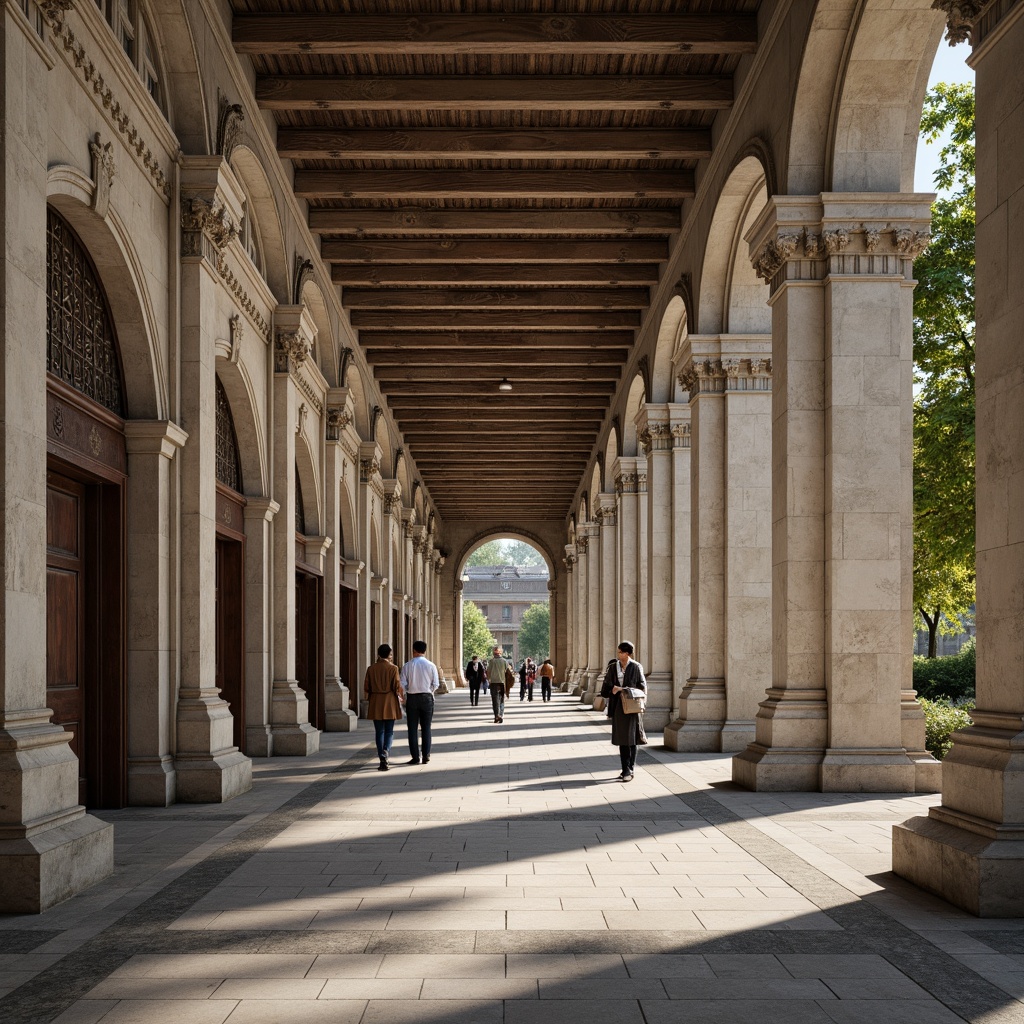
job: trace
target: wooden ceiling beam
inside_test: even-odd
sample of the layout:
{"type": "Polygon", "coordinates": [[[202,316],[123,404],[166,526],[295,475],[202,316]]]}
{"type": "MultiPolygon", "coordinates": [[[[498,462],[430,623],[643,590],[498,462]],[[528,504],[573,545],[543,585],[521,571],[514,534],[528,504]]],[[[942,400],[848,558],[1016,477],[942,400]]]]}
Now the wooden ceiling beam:
{"type": "Polygon", "coordinates": [[[309,211],[309,228],[325,237],[372,234],[429,235],[496,234],[533,235],[557,235],[587,233],[620,235],[667,235],[680,230],[680,216],[678,207],[659,209],[636,208],[472,209],[432,209],[416,206],[405,206],[395,209],[363,207],[353,208],[314,208],[309,211]]]}
{"type": "Polygon", "coordinates": [[[594,263],[574,264],[565,262],[539,265],[528,263],[465,264],[425,263],[396,264],[367,262],[362,264],[334,264],[331,269],[333,282],[344,286],[369,285],[391,286],[472,284],[498,286],[538,284],[557,285],[594,285],[609,286],[658,283],[658,267],[656,263],[594,263]]]}
{"type": "MultiPolygon", "coordinates": [[[[388,398],[406,395],[419,395],[425,398],[449,398],[456,401],[466,395],[466,384],[471,383],[481,384],[494,381],[494,375],[475,380],[457,379],[439,380],[422,377],[411,380],[386,379],[383,383],[382,389],[388,398]]],[[[614,393],[618,374],[609,374],[607,370],[601,375],[595,370],[595,376],[582,379],[578,375],[573,379],[572,392],[574,397],[594,395],[609,395],[614,393]]],[[[531,388],[532,402],[536,404],[538,391],[542,392],[546,378],[540,378],[530,384],[519,384],[524,388],[531,388]]],[[[551,379],[569,382],[567,378],[557,376],[551,379]]]]}
{"type": "Polygon", "coordinates": [[[517,355],[524,350],[558,348],[568,352],[632,347],[634,334],[630,331],[586,332],[553,332],[545,331],[523,332],[510,335],[502,332],[487,333],[473,332],[464,335],[454,331],[432,332],[418,337],[404,332],[363,329],[359,335],[362,346],[368,350],[393,350],[397,352],[428,348],[443,347],[453,349],[444,357],[449,359],[463,351],[495,347],[517,355]]]}
{"type": "Polygon", "coordinates": [[[277,137],[278,154],[281,158],[312,160],[334,159],[343,160],[514,160],[691,160],[708,158],[711,154],[711,133],[704,129],[491,129],[394,128],[390,129],[335,129],[319,128],[280,128],[277,137]]]}
{"type": "Polygon", "coordinates": [[[596,110],[707,110],[728,109],[733,103],[733,81],[731,76],[653,76],[629,78],[615,75],[561,76],[458,76],[296,76],[259,76],[255,87],[259,107],[270,110],[347,111],[388,110],[398,111],[461,110],[533,111],[596,110]]]}
{"type": "Polygon", "coordinates": [[[531,263],[642,263],[661,262],[668,258],[668,243],[663,239],[563,240],[538,239],[524,240],[478,239],[439,240],[424,239],[379,239],[358,241],[332,240],[321,242],[321,257],[331,264],[354,263],[426,263],[459,264],[468,262],[512,264],[519,262],[531,263]]]}
{"type": "Polygon", "coordinates": [[[244,54],[299,54],[303,55],[390,54],[397,55],[422,54],[746,54],[756,50],[757,28],[754,14],[581,14],[566,15],[532,14],[456,14],[376,15],[284,12],[280,13],[236,13],[231,26],[235,51],[244,54]]]}
{"type": "Polygon", "coordinates": [[[589,289],[554,287],[544,288],[487,290],[434,288],[427,289],[349,288],[343,292],[343,303],[347,309],[436,309],[505,308],[528,309],[645,309],[649,304],[649,289],[589,289]]]}
{"type": "Polygon", "coordinates": [[[353,310],[348,316],[353,327],[386,328],[392,330],[447,330],[451,329],[491,331],[497,329],[511,330],[518,329],[527,330],[540,329],[573,331],[578,329],[597,330],[624,328],[640,328],[641,314],[633,310],[581,311],[566,312],[530,309],[483,310],[353,310]]]}
{"type": "MultiPolygon", "coordinates": [[[[589,350],[529,349],[510,352],[507,347],[489,348],[467,346],[457,350],[457,363],[450,372],[473,368],[520,366],[541,367],[545,369],[557,367],[585,368],[607,366],[620,367],[629,351],[623,348],[589,350]]],[[[420,372],[424,369],[436,369],[452,366],[454,351],[450,348],[444,347],[409,349],[378,349],[366,347],[367,358],[382,379],[394,369],[420,372]]]]}
{"type": "Polygon", "coordinates": [[[694,196],[694,175],[690,170],[585,170],[561,169],[529,170],[495,168],[483,170],[388,169],[384,170],[295,170],[293,184],[295,195],[305,199],[356,199],[386,201],[409,199],[621,199],[648,198],[681,201],[694,196]]]}

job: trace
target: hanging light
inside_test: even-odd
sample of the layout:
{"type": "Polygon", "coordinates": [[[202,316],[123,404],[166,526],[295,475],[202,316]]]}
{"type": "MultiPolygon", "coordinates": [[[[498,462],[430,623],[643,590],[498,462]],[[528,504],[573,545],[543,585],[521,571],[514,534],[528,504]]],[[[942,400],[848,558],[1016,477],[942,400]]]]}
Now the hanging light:
{"type": "Polygon", "coordinates": [[[508,392],[512,391],[512,384],[507,377],[503,377],[498,386],[498,391],[508,392]]]}

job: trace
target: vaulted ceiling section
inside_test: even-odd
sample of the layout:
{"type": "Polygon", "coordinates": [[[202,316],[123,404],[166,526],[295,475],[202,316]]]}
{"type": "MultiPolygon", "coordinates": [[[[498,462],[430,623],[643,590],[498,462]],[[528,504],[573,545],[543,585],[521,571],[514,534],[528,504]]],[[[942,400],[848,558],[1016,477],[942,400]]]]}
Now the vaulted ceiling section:
{"type": "Polygon", "coordinates": [[[275,113],[280,157],[293,161],[295,192],[309,205],[309,221],[379,383],[438,510],[446,518],[562,519],[567,513],[680,223],[682,202],[693,195],[695,166],[710,156],[712,120],[733,102],[733,75],[740,57],[756,49],[755,0],[523,0],[501,3],[468,0],[234,0],[234,47],[255,62],[258,104],[275,113]],[[504,377],[513,390],[497,390],[504,377]]]}

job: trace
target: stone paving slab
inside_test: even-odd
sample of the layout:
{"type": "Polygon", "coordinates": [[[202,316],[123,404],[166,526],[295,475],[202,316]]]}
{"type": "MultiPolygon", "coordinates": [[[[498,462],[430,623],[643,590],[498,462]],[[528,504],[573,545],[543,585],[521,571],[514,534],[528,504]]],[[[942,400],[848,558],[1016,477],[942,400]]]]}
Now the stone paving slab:
{"type": "Polygon", "coordinates": [[[292,1024],[438,1024],[451,1022],[669,1024],[755,1021],[759,1024],[1024,1024],[1024,921],[979,921],[887,875],[891,824],[925,811],[934,798],[868,794],[752,794],[730,787],[728,756],[673,754],[652,743],[640,753],[636,781],[623,787],[604,719],[561,694],[549,705],[512,706],[499,737],[458,692],[440,701],[431,764],[376,772],[369,729],[323,736],[322,751],[309,759],[256,762],[254,789],[230,807],[117,810],[118,871],[108,882],[38,918],[0,918],[0,1020],[5,1024],[292,1024]]]}

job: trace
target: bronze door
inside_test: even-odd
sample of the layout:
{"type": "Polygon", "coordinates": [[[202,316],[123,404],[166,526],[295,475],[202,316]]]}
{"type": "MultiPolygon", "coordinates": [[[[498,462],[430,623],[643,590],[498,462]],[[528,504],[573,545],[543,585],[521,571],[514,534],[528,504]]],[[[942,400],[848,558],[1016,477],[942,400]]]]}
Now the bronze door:
{"type": "Polygon", "coordinates": [[[218,535],[216,542],[215,607],[216,631],[216,682],[222,697],[229,705],[233,718],[233,741],[240,751],[245,752],[243,609],[243,543],[239,541],[218,535]]]}

